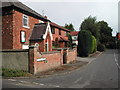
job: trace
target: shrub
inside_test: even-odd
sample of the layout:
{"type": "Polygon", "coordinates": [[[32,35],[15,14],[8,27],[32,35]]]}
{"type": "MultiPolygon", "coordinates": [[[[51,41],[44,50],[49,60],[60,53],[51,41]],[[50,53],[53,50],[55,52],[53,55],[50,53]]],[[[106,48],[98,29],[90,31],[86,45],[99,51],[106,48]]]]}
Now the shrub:
{"type": "Polygon", "coordinates": [[[97,41],[95,37],[93,36],[92,35],[93,42],[93,46],[92,44],[93,49],[93,53],[97,51],[97,41]]]}
{"type": "Polygon", "coordinates": [[[117,43],[117,49],[120,49],[120,40],[118,40],[117,43]]]}
{"type": "Polygon", "coordinates": [[[111,41],[107,43],[109,44],[106,45],[106,48],[111,49],[116,49],[116,43],[111,41]]]}
{"type": "Polygon", "coordinates": [[[91,53],[93,53],[97,51],[97,49],[96,38],[93,36],[92,35],[92,40],[91,53]]]}
{"type": "Polygon", "coordinates": [[[97,49],[99,51],[105,51],[105,45],[101,44],[98,44],[97,49]]]}
{"type": "Polygon", "coordinates": [[[79,32],[78,37],[78,48],[77,46],[78,54],[79,56],[86,57],[90,54],[91,50],[92,42],[92,36],[91,32],[90,32],[86,30],[83,30],[79,32]]]}

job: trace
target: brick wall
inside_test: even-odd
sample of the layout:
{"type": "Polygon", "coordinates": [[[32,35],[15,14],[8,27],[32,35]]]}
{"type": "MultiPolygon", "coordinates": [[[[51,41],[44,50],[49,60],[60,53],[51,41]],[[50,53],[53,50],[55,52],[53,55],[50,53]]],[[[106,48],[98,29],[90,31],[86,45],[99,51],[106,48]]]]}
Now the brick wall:
{"type": "Polygon", "coordinates": [[[75,47],[73,50],[67,50],[67,63],[71,63],[69,62],[76,60],[77,52],[75,47]]]}
{"type": "Polygon", "coordinates": [[[66,57],[65,55],[66,59],[65,57],[67,63],[68,63],[75,60],[76,58],[76,49],[72,50],[69,50],[65,49],[67,50],[61,49],[58,51],[44,52],[39,52],[39,47],[33,47],[35,46],[31,47],[30,46],[29,53],[29,62],[30,68],[29,66],[30,70],[30,73],[36,74],[40,72],[48,70],[62,65],[64,61],[63,62],[64,58],[63,60],[63,55],[66,51],[66,57]],[[38,61],[36,60],[40,59],[42,58],[46,58],[46,60],[42,61],[38,61]]]}
{"type": "Polygon", "coordinates": [[[37,74],[39,72],[45,71],[50,69],[53,68],[57,67],[61,65],[62,65],[63,61],[62,55],[62,51],[52,52],[47,52],[41,53],[39,52],[37,47],[30,47],[29,52],[29,60],[30,64],[29,62],[30,66],[30,73],[37,74]],[[46,58],[46,61],[37,61],[37,59],[41,59],[39,58],[46,58]]]}
{"type": "MultiPolygon", "coordinates": [[[[12,49],[13,47],[13,30],[12,32],[13,28],[13,21],[12,23],[13,19],[13,16],[12,11],[9,11],[5,13],[9,13],[11,14],[2,16],[2,48],[5,49],[12,49]]],[[[3,11],[3,13],[4,13],[4,12],[3,11]]]]}

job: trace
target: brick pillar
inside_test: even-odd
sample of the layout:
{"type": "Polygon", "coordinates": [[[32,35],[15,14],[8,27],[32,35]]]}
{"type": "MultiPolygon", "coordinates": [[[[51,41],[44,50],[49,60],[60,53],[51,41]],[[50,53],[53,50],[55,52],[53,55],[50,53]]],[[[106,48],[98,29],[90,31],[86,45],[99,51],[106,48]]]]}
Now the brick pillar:
{"type": "Polygon", "coordinates": [[[29,46],[29,57],[28,55],[29,59],[29,73],[34,74],[34,46],[29,46]]]}

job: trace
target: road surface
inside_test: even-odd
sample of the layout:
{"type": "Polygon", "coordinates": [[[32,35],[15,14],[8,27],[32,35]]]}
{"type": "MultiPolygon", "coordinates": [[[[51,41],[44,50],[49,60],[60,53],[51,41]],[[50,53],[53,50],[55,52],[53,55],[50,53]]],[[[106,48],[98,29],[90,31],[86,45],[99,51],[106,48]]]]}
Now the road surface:
{"type": "Polygon", "coordinates": [[[3,79],[3,88],[118,88],[118,72],[120,68],[118,62],[118,54],[117,50],[108,50],[96,58],[90,63],[87,65],[68,74],[54,75],[48,76],[50,77],[41,78],[19,79],[3,79]]]}

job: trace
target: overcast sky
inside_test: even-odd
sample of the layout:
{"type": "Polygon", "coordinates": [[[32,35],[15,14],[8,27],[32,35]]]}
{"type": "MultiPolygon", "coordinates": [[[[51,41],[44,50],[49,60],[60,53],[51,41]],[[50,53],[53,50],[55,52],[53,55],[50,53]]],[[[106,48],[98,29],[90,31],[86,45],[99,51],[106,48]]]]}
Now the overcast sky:
{"type": "Polygon", "coordinates": [[[73,24],[75,29],[78,30],[79,30],[80,25],[82,21],[90,15],[94,17],[95,16],[97,17],[97,21],[99,21],[103,20],[107,22],[108,22],[109,26],[113,29],[113,35],[115,36],[118,31],[118,0],[100,0],[89,0],[89,3],[88,0],[83,0],[77,1],[79,0],[73,0],[67,1],[65,0],[61,2],[61,0],[58,0],[56,3],[54,0],[50,0],[48,3],[48,0],[28,0],[19,0],[28,6],[42,15],[43,15],[43,9],[44,11],[44,15],[48,17],[48,19],[49,19],[54,22],[62,26],[64,26],[67,22],[67,24],[71,23],[73,24]]]}

